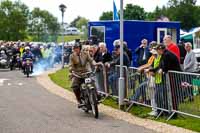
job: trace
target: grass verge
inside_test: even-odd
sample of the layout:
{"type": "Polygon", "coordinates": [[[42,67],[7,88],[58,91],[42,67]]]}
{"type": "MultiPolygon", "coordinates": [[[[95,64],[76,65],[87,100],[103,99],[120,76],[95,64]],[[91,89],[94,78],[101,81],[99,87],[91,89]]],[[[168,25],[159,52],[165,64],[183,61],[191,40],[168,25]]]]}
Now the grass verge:
{"type": "MultiPolygon", "coordinates": [[[[64,35],[64,40],[65,42],[69,42],[79,38],[82,39],[84,39],[82,35],[66,35],[65,37],[64,35]]],[[[58,36],[57,42],[63,42],[63,37],[62,36],[58,36]]]]}
{"type": "MultiPolygon", "coordinates": [[[[151,110],[151,109],[146,107],[140,106],[134,106],[129,112],[135,116],[142,117],[140,118],[145,118],[161,122],[166,123],[180,127],[188,129],[195,131],[200,132],[200,119],[194,118],[191,117],[178,115],[179,116],[175,119],[172,119],[168,121],[165,120],[168,119],[164,117],[160,117],[160,118],[156,120],[155,118],[148,115],[148,114],[151,110]]],[[[68,90],[72,91],[70,87],[71,86],[71,82],[68,77],[69,75],[69,73],[67,69],[65,68],[66,69],[59,70],[55,73],[51,74],[49,74],[49,76],[53,82],[62,87],[68,90]]],[[[104,104],[112,107],[116,109],[118,109],[118,107],[117,103],[116,103],[114,98],[108,98],[102,103],[104,104]]]]}

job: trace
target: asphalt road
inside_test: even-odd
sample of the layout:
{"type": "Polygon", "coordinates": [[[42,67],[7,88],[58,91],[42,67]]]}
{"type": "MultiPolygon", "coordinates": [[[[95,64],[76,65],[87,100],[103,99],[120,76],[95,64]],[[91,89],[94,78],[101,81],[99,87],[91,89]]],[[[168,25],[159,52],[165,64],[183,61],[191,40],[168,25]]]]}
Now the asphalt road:
{"type": "Polygon", "coordinates": [[[26,78],[20,71],[12,71],[0,70],[0,133],[150,133],[155,132],[144,128],[130,124],[126,122],[114,119],[101,113],[100,114],[100,118],[97,120],[93,118],[91,114],[87,114],[77,109],[76,105],[60,97],[48,92],[48,91],[37,83],[35,77],[30,78],[26,78]]]}

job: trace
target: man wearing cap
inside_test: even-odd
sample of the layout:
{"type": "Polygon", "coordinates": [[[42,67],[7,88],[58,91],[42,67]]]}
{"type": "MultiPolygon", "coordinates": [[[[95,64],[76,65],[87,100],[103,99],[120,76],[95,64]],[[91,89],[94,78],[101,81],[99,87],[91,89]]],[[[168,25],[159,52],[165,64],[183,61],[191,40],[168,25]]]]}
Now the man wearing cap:
{"type": "Polygon", "coordinates": [[[170,51],[167,49],[166,49],[165,45],[161,44],[160,43],[157,47],[157,50],[158,54],[162,55],[161,60],[160,68],[166,73],[167,72],[170,70],[181,71],[181,69],[178,57],[170,51]]]}
{"type": "MultiPolygon", "coordinates": [[[[81,51],[81,47],[80,43],[75,43],[74,47],[73,48],[73,52],[70,56],[70,58],[69,69],[70,73],[74,72],[79,75],[81,75],[81,73],[84,73],[89,71],[88,68],[87,64],[89,63],[93,65],[97,65],[97,64],[90,56],[88,52],[81,51]]],[[[78,103],[78,107],[81,107],[82,105],[80,95],[81,94],[80,89],[80,85],[82,84],[83,80],[74,76],[70,78],[72,78],[72,84],[71,88],[72,88],[75,95],[78,103]]]]}
{"type": "MultiPolygon", "coordinates": [[[[166,49],[165,45],[161,44],[160,43],[157,47],[157,51],[160,56],[161,54],[160,65],[159,63],[158,67],[154,68],[154,73],[159,71],[162,72],[166,73],[170,70],[181,71],[181,69],[179,61],[177,56],[168,50],[166,49]]],[[[165,77],[161,77],[156,84],[155,100],[158,107],[165,108],[163,109],[168,109],[167,93],[167,89],[165,80],[166,81],[165,77]]],[[[174,90],[175,89],[172,85],[171,87],[172,95],[173,99],[176,99],[177,94],[176,93],[174,90]]],[[[176,101],[174,101],[173,104],[173,108],[176,109],[177,107],[178,106],[176,101]]],[[[174,81],[172,80],[174,79],[170,78],[171,81],[174,81]]]]}

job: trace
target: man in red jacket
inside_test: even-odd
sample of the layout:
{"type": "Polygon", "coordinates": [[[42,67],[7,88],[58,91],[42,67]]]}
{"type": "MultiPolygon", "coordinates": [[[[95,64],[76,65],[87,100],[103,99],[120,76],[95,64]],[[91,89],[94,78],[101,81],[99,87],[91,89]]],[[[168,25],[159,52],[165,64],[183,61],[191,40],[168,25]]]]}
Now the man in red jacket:
{"type": "Polygon", "coordinates": [[[165,35],[163,41],[166,46],[168,50],[177,56],[180,63],[180,51],[177,45],[172,41],[172,37],[170,35],[166,35],[166,37],[165,35]]]}

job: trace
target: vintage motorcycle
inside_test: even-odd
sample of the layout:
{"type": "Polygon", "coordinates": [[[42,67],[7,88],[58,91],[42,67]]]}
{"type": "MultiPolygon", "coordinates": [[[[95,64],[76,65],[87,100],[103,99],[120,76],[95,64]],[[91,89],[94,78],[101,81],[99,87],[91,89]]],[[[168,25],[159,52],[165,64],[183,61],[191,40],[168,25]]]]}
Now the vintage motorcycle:
{"type": "Polygon", "coordinates": [[[6,68],[8,65],[7,59],[6,59],[1,56],[0,59],[0,67],[2,68],[6,68]]]}
{"type": "Polygon", "coordinates": [[[94,76],[94,72],[90,72],[82,73],[81,75],[74,72],[72,72],[72,76],[76,76],[74,77],[79,78],[84,81],[81,85],[80,92],[81,90],[81,102],[84,104],[79,108],[81,108],[86,112],[92,111],[93,114],[95,118],[98,118],[99,114],[98,107],[99,102],[98,101],[97,91],[95,85],[94,76]]]}
{"type": "Polygon", "coordinates": [[[21,67],[21,59],[19,54],[15,54],[17,55],[11,57],[9,61],[9,66],[11,71],[15,68],[17,68],[15,67],[19,68],[20,71],[21,67]]]}
{"type": "Polygon", "coordinates": [[[25,59],[24,70],[24,74],[27,75],[28,78],[32,72],[33,62],[31,58],[27,58],[25,59]]]}

